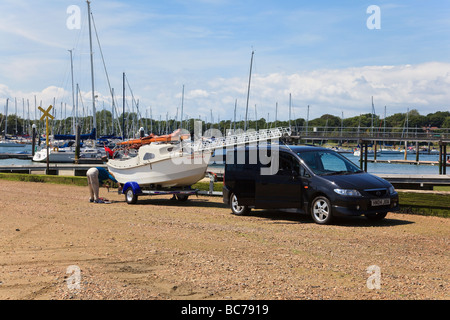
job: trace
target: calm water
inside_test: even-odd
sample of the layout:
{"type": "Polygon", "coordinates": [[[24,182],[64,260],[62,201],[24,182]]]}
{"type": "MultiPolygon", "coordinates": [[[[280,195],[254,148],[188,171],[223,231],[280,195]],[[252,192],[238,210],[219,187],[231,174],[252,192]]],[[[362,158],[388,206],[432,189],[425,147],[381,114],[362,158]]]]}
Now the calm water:
{"type": "MultiPolygon", "coordinates": [[[[439,174],[439,169],[438,165],[433,166],[429,165],[419,165],[379,163],[368,163],[368,173],[386,174],[390,173],[401,174],[439,174]]],[[[8,159],[0,159],[0,166],[21,165],[30,165],[37,164],[30,160],[8,159]]],[[[31,146],[29,145],[23,148],[10,148],[0,147],[0,153],[18,153],[24,151],[31,154],[31,146]]],[[[399,153],[397,154],[385,154],[377,155],[378,160],[404,160],[404,153],[399,153]]],[[[438,161],[438,155],[436,154],[429,155],[425,154],[419,154],[419,160],[424,161],[438,161]]],[[[345,153],[344,156],[345,156],[354,163],[359,166],[359,157],[349,153],[345,153]]],[[[415,153],[410,153],[407,156],[408,161],[417,159],[415,153]]],[[[369,159],[373,159],[373,156],[369,156],[369,159]]],[[[450,171],[449,167],[446,171],[450,171]]]]}
{"type": "MultiPolygon", "coordinates": [[[[405,164],[383,163],[368,163],[367,168],[368,173],[383,174],[393,174],[391,173],[400,174],[439,174],[439,168],[437,164],[435,166],[429,165],[415,165],[405,164]]],[[[404,160],[404,153],[397,152],[399,154],[383,154],[377,155],[377,160],[404,160]]],[[[427,155],[429,154],[419,154],[419,161],[438,161],[440,155],[436,154],[427,155]]],[[[343,153],[342,155],[346,157],[356,165],[359,167],[359,156],[355,156],[351,153],[343,153]]],[[[407,160],[411,160],[415,161],[416,157],[415,153],[407,153],[407,160]]],[[[369,160],[373,160],[373,156],[368,155],[369,160]]],[[[217,154],[220,156],[220,150],[217,154]]],[[[447,168],[447,171],[450,171],[450,168],[447,168]]],[[[220,159],[219,160],[217,163],[220,163],[220,159]]]]}
{"type": "MultiPolygon", "coordinates": [[[[439,174],[439,166],[436,164],[435,166],[429,165],[400,164],[393,163],[367,163],[367,170],[369,173],[386,174],[439,174]]],[[[377,155],[377,160],[404,160],[404,153],[397,154],[383,154],[377,155]]],[[[423,154],[419,154],[419,161],[439,161],[439,155],[435,154],[431,155],[423,154]]],[[[351,154],[342,154],[354,163],[359,166],[359,156],[354,156],[351,154]]],[[[407,160],[411,160],[415,161],[416,157],[415,153],[409,153],[407,156],[407,160]]],[[[373,156],[369,156],[368,158],[373,160],[373,156]]]]}

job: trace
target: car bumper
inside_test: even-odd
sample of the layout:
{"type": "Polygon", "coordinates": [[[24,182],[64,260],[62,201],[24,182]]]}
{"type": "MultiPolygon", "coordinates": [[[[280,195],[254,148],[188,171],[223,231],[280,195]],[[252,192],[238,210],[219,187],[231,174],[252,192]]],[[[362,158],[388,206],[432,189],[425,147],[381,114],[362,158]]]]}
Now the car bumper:
{"type": "Polygon", "coordinates": [[[399,210],[399,205],[398,196],[396,197],[390,197],[390,204],[383,206],[372,206],[370,199],[357,200],[337,201],[332,205],[332,209],[333,215],[338,216],[358,216],[368,214],[382,213],[389,212],[394,212],[399,210]]]}
{"type": "Polygon", "coordinates": [[[229,205],[230,203],[230,190],[226,187],[224,185],[223,190],[223,200],[224,204],[229,205]]]}

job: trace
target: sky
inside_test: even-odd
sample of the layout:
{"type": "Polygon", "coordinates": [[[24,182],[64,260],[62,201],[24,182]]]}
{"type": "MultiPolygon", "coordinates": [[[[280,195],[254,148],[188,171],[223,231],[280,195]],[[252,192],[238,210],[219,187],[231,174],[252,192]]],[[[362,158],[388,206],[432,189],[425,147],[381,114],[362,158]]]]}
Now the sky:
{"type": "MultiPolygon", "coordinates": [[[[111,110],[111,88],[113,88],[117,111],[122,112],[123,72],[126,76],[126,111],[133,111],[132,97],[138,103],[141,116],[179,118],[183,107],[183,117],[219,120],[233,120],[235,107],[237,120],[261,118],[271,121],[288,119],[291,100],[291,118],[317,118],[326,113],[345,118],[372,112],[372,98],[376,113],[382,117],[386,107],[386,116],[416,108],[422,115],[450,109],[450,2],[439,0],[370,0],[317,1],[289,0],[193,0],[189,1],[173,0],[158,1],[140,0],[91,0],[96,108],[111,110]],[[247,98],[251,64],[250,94],[247,98]]],[[[22,117],[24,110],[34,117],[36,106],[55,104],[57,118],[72,115],[73,109],[70,49],[73,54],[73,70],[74,86],[80,88],[78,105],[79,115],[92,113],[91,74],[87,2],[78,0],[0,0],[0,110],[2,114],[9,98],[9,113],[16,111],[22,117]]]]}

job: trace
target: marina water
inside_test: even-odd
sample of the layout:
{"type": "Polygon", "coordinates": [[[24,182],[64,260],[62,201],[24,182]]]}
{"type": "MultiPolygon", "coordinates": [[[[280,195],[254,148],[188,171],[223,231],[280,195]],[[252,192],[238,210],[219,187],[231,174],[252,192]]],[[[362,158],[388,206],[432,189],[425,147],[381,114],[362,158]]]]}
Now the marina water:
{"type": "MultiPolygon", "coordinates": [[[[439,168],[437,164],[433,165],[423,164],[419,165],[411,164],[385,163],[373,163],[369,162],[367,166],[369,173],[382,174],[389,174],[393,173],[398,174],[415,174],[419,175],[428,174],[439,174],[439,168]]],[[[19,166],[24,165],[28,166],[37,164],[30,160],[10,159],[0,159],[0,166],[19,166]]],[[[0,147],[0,153],[31,153],[31,145],[27,145],[24,147],[0,147]]],[[[377,154],[377,160],[404,160],[404,152],[398,152],[398,154],[377,154]]],[[[438,161],[438,154],[419,154],[419,161],[438,161]]],[[[342,154],[354,163],[359,166],[359,156],[355,156],[351,153],[344,153],[342,154]]],[[[407,160],[415,161],[416,157],[416,153],[407,153],[407,160]]],[[[373,155],[368,155],[368,160],[373,159],[373,155]]]]}

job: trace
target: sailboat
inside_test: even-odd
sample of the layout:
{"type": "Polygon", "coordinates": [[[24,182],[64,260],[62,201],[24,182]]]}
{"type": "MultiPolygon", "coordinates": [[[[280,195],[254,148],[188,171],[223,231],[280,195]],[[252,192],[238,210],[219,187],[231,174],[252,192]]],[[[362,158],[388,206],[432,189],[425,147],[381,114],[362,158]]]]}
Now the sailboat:
{"type": "Polygon", "coordinates": [[[164,188],[190,186],[204,177],[213,151],[194,151],[189,148],[184,148],[182,143],[176,145],[169,143],[152,143],[139,147],[137,154],[133,157],[124,157],[120,159],[109,159],[107,163],[108,170],[112,173],[119,183],[124,184],[131,181],[135,182],[142,186],[151,186],[164,188]]]}
{"type": "MultiPolygon", "coordinates": [[[[75,160],[75,147],[74,143],[75,137],[74,135],[54,135],[52,140],[54,141],[49,149],[49,162],[54,163],[73,163],[75,160]]],[[[98,162],[106,155],[106,151],[99,149],[94,146],[90,146],[87,142],[86,145],[80,148],[80,159],[88,159],[92,162],[98,162]]],[[[47,162],[47,148],[43,147],[35,153],[32,159],[35,162],[47,162]]],[[[90,134],[80,135],[80,141],[89,140],[94,141],[93,137],[95,137],[95,130],[94,128],[90,134]]]]}
{"type": "MultiPolygon", "coordinates": [[[[90,162],[99,162],[103,156],[106,156],[106,151],[102,149],[98,149],[94,146],[97,139],[95,98],[94,79],[93,52],[92,43],[91,20],[91,14],[90,1],[87,0],[89,29],[90,53],[91,74],[92,94],[93,122],[93,128],[91,134],[83,135],[80,136],[80,140],[92,140],[92,146],[85,146],[80,149],[80,159],[85,159],[96,160],[90,162]]],[[[54,141],[48,151],[48,162],[67,163],[73,163],[76,159],[75,151],[76,147],[74,145],[75,135],[55,135],[52,140],[54,141]],[[59,140],[62,142],[57,142],[59,140]]],[[[36,162],[47,162],[47,148],[43,148],[37,152],[36,152],[32,160],[36,162]]],[[[72,50],[69,50],[71,58],[72,82],[72,100],[74,100],[73,67],[72,54],[72,50]]],[[[78,114],[74,117],[77,118],[78,114]]]]}
{"type": "Polygon", "coordinates": [[[7,136],[8,126],[8,110],[9,98],[6,99],[5,114],[4,119],[5,123],[5,127],[3,136],[3,140],[0,140],[0,148],[23,148],[27,146],[27,144],[23,142],[25,141],[20,141],[16,139],[15,140],[11,139],[7,136]]]}

